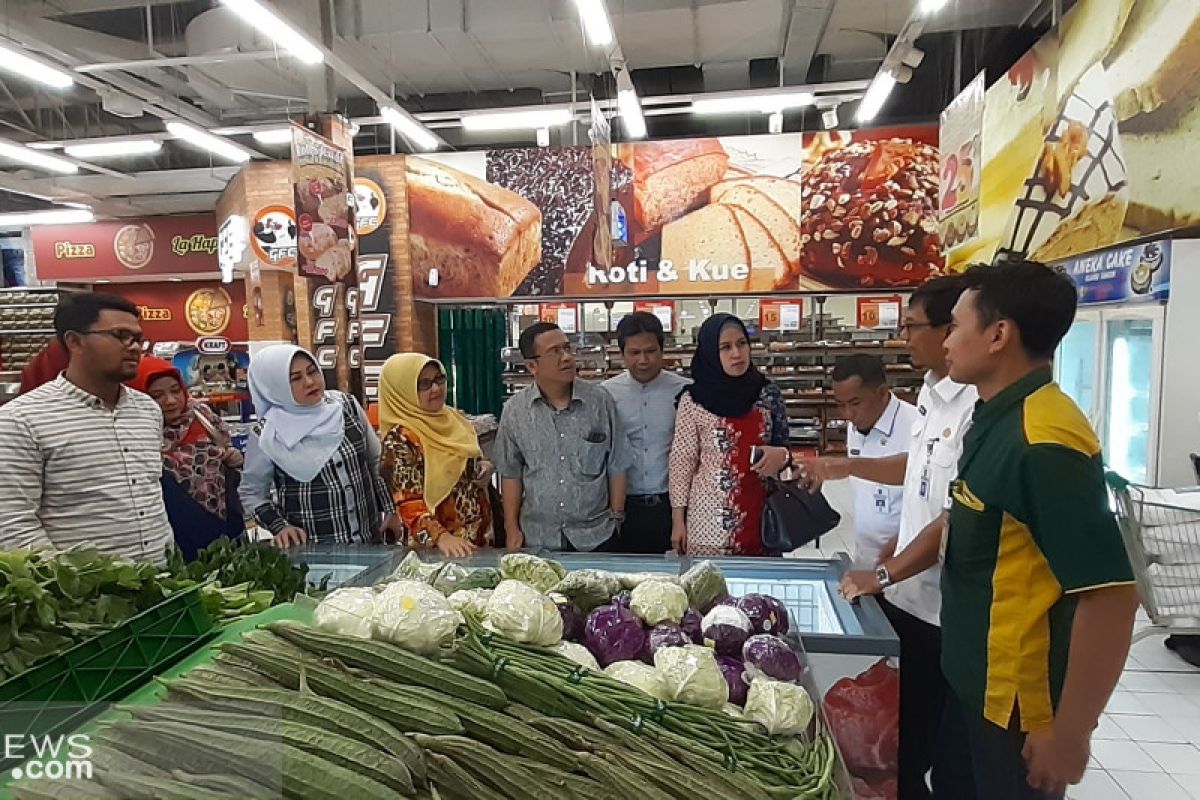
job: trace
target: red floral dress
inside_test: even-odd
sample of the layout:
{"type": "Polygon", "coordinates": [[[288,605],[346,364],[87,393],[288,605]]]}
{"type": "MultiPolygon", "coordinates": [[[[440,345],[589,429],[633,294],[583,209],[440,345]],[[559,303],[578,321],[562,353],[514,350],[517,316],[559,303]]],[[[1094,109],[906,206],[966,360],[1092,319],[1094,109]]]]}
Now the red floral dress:
{"type": "Polygon", "coordinates": [[[672,508],[687,507],[687,554],[708,556],[731,555],[764,555],[761,537],[761,518],[767,495],[764,483],[750,468],[750,452],[755,445],[787,445],[786,413],[777,388],[769,383],[759,401],[749,413],[739,418],[719,417],[700,406],[687,393],[680,399],[670,462],[670,489],[672,508]]]}

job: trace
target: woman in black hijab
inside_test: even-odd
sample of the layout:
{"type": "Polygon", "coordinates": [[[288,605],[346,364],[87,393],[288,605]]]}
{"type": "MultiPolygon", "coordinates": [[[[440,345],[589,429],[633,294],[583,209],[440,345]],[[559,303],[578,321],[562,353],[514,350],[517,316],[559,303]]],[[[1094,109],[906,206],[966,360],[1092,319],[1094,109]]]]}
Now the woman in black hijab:
{"type": "Polygon", "coordinates": [[[679,553],[706,555],[764,555],[761,537],[761,517],[767,494],[763,477],[773,477],[791,463],[786,412],[779,390],[753,365],[748,334],[742,320],[728,314],[716,314],[703,324],[691,368],[693,382],[680,396],[670,467],[670,488],[673,516],[672,544],[679,553]],[[758,461],[750,462],[753,448],[760,450],[758,461]]]}

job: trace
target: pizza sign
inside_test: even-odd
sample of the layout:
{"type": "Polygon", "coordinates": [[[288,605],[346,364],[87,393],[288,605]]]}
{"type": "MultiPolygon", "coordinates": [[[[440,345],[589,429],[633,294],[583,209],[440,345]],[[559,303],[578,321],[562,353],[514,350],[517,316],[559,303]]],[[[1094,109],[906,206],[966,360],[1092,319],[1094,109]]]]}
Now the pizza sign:
{"type": "Polygon", "coordinates": [[[282,268],[291,268],[296,267],[298,235],[296,218],[293,209],[283,205],[270,205],[259,210],[253,220],[251,244],[255,254],[265,264],[282,268]]]}
{"type": "Polygon", "coordinates": [[[234,306],[232,299],[225,289],[219,287],[215,288],[204,288],[191,293],[185,304],[185,314],[188,325],[200,336],[216,336],[223,333],[230,323],[234,306]]]}

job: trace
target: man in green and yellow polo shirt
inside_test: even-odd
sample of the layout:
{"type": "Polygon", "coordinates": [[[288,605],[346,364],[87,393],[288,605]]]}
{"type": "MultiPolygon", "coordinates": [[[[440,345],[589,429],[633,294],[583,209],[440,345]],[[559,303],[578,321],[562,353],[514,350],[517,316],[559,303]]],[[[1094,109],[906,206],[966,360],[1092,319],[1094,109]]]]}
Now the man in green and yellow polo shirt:
{"type": "Polygon", "coordinates": [[[1090,737],[1125,664],[1137,602],[1131,570],[1108,500],[1098,441],[1085,416],[1052,380],[1051,358],[1075,318],[1076,289],[1065,275],[1029,261],[971,268],[965,275],[968,288],[956,305],[946,347],[950,378],[977,386],[980,400],[965,438],[958,479],[952,484],[942,583],[943,669],[954,697],[951,710],[967,728],[980,800],[1061,797],[1068,785],[1080,781],[1089,758],[1090,737]]]}

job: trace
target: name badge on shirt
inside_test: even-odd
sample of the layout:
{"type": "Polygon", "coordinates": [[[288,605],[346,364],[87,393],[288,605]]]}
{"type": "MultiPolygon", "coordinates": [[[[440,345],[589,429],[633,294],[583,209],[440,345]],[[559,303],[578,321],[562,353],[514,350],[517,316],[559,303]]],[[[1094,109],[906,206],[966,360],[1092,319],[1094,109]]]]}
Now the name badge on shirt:
{"type": "Polygon", "coordinates": [[[889,517],[892,513],[892,499],[890,490],[883,487],[877,487],[874,491],[874,501],[876,513],[889,517]]]}

